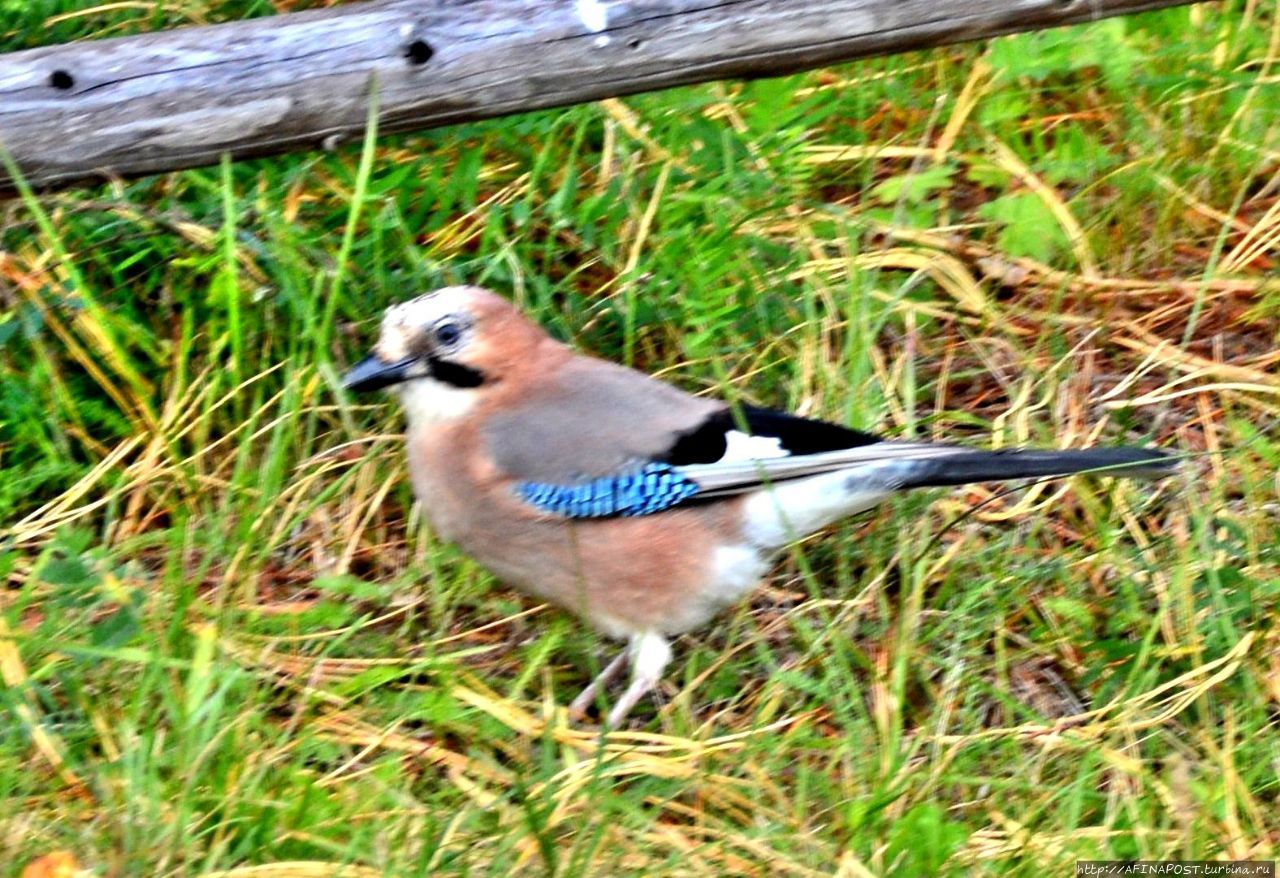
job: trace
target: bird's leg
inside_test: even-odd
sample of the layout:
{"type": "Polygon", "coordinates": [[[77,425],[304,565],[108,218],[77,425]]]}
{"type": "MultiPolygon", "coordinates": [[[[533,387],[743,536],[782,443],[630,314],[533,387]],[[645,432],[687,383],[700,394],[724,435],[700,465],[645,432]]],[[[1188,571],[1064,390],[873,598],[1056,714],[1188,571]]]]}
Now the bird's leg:
{"type": "Polygon", "coordinates": [[[670,645],[664,637],[654,631],[632,636],[627,651],[632,669],[632,681],[608,715],[607,726],[616,728],[638,701],[656,686],[672,656],[670,645]]]}
{"type": "Polygon", "coordinates": [[[568,708],[568,714],[570,718],[576,720],[585,716],[587,710],[594,702],[600,691],[616,678],[626,666],[629,656],[629,650],[623,649],[591,682],[574,700],[568,708]]]}

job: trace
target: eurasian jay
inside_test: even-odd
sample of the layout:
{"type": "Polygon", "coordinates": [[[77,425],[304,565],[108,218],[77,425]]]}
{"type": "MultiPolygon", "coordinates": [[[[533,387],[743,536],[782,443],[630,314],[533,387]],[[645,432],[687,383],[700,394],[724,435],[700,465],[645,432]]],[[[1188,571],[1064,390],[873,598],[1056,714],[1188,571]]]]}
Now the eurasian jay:
{"type": "Polygon", "coordinates": [[[373,353],[346,373],[343,386],[355,392],[392,388],[407,417],[407,457],[413,489],[436,535],[455,543],[505,582],[577,614],[607,636],[627,640],[628,646],[572,703],[569,714],[580,717],[628,663],[633,678],[606,718],[615,727],[658,681],[672,654],[667,638],[699,627],[754,588],[784,546],[907,489],[999,480],[1055,477],[1104,468],[1108,475],[1165,475],[1174,462],[1162,452],[1135,447],[987,451],[930,442],[889,441],[838,425],[692,395],[632,369],[576,353],[555,340],[499,295],[478,287],[449,287],[387,309],[373,353]]]}

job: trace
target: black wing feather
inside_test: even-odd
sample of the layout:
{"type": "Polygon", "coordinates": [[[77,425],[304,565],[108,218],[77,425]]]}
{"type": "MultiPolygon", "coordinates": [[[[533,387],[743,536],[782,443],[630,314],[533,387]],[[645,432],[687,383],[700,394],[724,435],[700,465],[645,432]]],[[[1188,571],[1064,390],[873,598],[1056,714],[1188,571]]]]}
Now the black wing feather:
{"type": "Polygon", "coordinates": [[[804,455],[845,449],[873,444],[881,440],[877,436],[828,422],[800,417],[770,409],[752,406],[740,406],[741,421],[728,409],[714,413],[694,429],[681,434],[661,461],[676,466],[714,463],[722,459],[727,449],[727,433],[741,430],[744,425],[748,435],[778,439],[782,448],[792,455],[804,455]]]}

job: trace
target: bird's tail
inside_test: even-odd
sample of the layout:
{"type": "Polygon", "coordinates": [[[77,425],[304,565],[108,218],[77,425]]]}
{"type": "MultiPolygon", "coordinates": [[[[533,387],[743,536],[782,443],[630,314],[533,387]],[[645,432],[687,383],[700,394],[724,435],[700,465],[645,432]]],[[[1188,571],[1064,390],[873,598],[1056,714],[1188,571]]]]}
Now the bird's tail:
{"type": "Polygon", "coordinates": [[[1101,475],[1131,477],[1158,477],[1171,474],[1176,460],[1161,452],[1137,447],[1110,447],[1101,448],[1052,450],[1032,449],[1017,449],[990,451],[957,448],[955,454],[916,460],[901,470],[904,481],[900,488],[956,486],[976,482],[1058,477],[1089,471],[1101,475]]]}
{"type": "MultiPolygon", "coordinates": [[[[748,536],[756,545],[773,550],[819,529],[838,519],[867,510],[897,492],[914,488],[950,486],[978,482],[1059,477],[1087,471],[1105,475],[1158,477],[1172,472],[1176,459],[1157,451],[1131,447],[1066,450],[1027,449],[988,451],[956,446],[884,442],[851,451],[840,464],[836,462],[837,452],[822,457],[821,466],[811,458],[809,471],[790,478],[797,468],[785,469],[777,466],[767,487],[758,481],[749,491],[744,508],[748,536]]],[[[744,491],[741,479],[731,487],[718,487],[719,494],[744,491]]]]}
{"type": "Polygon", "coordinates": [[[957,445],[887,441],[828,452],[760,460],[746,460],[680,467],[679,472],[699,485],[699,497],[706,498],[741,493],[821,474],[844,471],[869,483],[878,481],[888,490],[935,486],[948,486],[976,482],[1064,476],[1091,470],[1103,475],[1158,477],[1172,473],[1177,459],[1157,450],[1131,447],[1048,450],[1038,449],[980,450],[957,445]]]}

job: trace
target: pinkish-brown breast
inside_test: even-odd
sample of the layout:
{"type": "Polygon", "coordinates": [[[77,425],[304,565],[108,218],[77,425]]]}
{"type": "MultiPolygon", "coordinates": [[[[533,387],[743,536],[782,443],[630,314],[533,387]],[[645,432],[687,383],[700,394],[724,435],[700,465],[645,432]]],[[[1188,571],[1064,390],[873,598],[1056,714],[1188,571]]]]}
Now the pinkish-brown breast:
{"type": "Polygon", "coordinates": [[[642,631],[677,633],[702,624],[734,596],[724,594],[722,549],[736,545],[741,513],[741,499],[679,507],[646,517],[566,520],[538,512],[514,495],[511,480],[498,473],[486,453],[473,419],[411,431],[408,444],[412,485],[436,534],[455,543],[506,583],[576,613],[607,634],[619,637],[642,631]]]}

